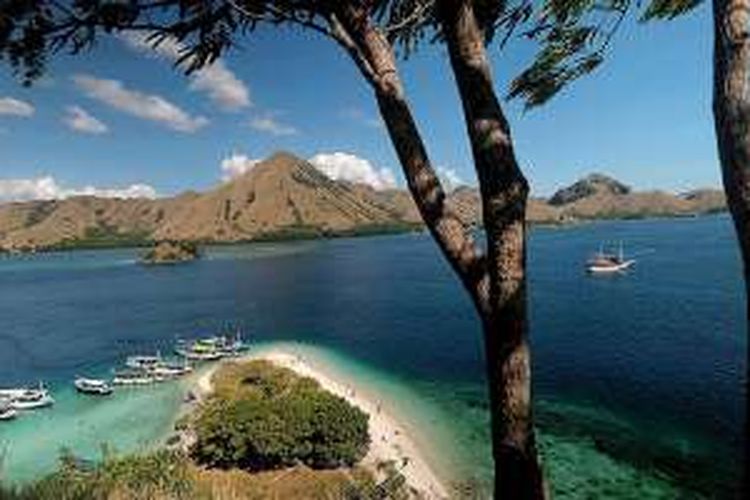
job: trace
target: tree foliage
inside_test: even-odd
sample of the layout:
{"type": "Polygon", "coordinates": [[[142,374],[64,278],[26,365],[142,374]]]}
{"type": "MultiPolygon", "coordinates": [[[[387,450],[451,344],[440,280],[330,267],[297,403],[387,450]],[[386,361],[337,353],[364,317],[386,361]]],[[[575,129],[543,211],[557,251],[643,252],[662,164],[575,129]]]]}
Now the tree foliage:
{"type": "Polygon", "coordinates": [[[341,398],[321,389],[318,383],[312,379],[299,377],[288,370],[274,367],[266,362],[254,362],[247,364],[235,364],[223,369],[217,376],[217,393],[201,409],[193,424],[197,439],[191,453],[199,463],[221,468],[241,468],[253,471],[275,469],[302,463],[314,468],[331,468],[354,465],[365,455],[369,445],[368,422],[367,415],[341,398]]]}
{"type": "Polygon", "coordinates": [[[622,24],[631,14],[641,22],[659,19],[671,19],[691,11],[703,0],[653,0],[644,3],[631,0],[544,0],[534,24],[522,34],[526,37],[539,43],[540,47],[534,61],[513,80],[509,93],[509,98],[521,98],[528,108],[544,104],[568,84],[598,68],[604,60],[607,50],[622,24]]]}

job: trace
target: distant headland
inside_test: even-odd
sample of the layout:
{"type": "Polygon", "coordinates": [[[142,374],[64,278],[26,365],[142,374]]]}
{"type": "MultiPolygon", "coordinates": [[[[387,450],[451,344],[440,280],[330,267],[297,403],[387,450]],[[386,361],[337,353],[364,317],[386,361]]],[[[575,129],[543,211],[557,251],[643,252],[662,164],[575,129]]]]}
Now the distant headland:
{"type": "MultiPolygon", "coordinates": [[[[363,235],[418,230],[424,226],[408,191],[401,189],[376,190],[366,185],[332,180],[308,162],[289,153],[279,152],[262,161],[247,173],[204,193],[188,192],[174,197],[155,199],[117,199],[83,196],[64,199],[0,204],[0,250],[9,252],[104,247],[149,246],[160,241],[214,243],[234,243],[252,241],[363,235]]],[[[529,222],[537,224],[560,224],[583,220],[604,219],[693,216],[724,211],[726,207],[723,192],[715,189],[702,189],[680,194],[673,194],[661,191],[635,191],[630,187],[602,174],[592,174],[556,192],[549,199],[533,198],[529,200],[527,216],[529,222]]],[[[477,188],[462,186],[449,193],[446,200],[468,224],[481,225],[481,205],[477,188]]]]}

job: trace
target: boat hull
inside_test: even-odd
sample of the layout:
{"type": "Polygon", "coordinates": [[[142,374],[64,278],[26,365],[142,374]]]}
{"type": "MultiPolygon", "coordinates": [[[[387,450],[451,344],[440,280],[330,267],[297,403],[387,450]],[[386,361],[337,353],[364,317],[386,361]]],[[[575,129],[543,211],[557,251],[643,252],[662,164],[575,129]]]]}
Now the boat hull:
{"type": "Polygon", "coordinates": [[[613,273],[622,272],[628,269],[633,265],[635,261],[627,261],[622,263],[614,265],[608,265],[604,266],[598,265],[588,265],[586,270],[590,273],[595,274],[609,274],[613,273]]]}

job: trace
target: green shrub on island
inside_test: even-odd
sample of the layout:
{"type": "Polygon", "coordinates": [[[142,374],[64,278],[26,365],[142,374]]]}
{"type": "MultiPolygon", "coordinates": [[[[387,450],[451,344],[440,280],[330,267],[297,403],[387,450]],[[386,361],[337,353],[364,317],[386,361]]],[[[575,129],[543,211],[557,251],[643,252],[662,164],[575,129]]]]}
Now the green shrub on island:
{"type": "Polygon", "coordinates": [[[65,499],[88,500],[139,498],[186,500],[195,498],[195,486],[190,461],[177,452],[162,450],[148,454],[116,457],[105,452],[102,461],[92,463],[80,460],[67,451],[62,452],[58,468],[52,473],[37,481],[25,485],[5,487],[0,486],[0,500],[54,500],[65,499]]]}
{"type": "Polygon", "coordinates": [[[368,416],[341,398],[323,390],[315,380],[298,376],[290,370],[276,367],[266,361],[255,361],[247,363],[232,363],[221,368],[214,377],[215,393],[199,410],[193,422],[196,441],[190,453],[198,463],[217,468],[240,468],[251,471],[269,470],[292,466],[300,463],[316,469],[352,466],[364,457],[369,447],[368,416]]]}
{"type": "Polygon", "coordinates": [[[4,485],[0,481],[0,500],[122,500],[139,499],[162,500],[225,500],[229,498],[259,499],[264,498],[281,498],[291,500],[331,499],[354,500],[381,498],[400,500],[411,498],[403,477],[390,463],[378,468],[378,481],[372,471],[361,467],[331,470],[312,470],[303,466],[288,469],[250,474],[236,469],[228,471],[198,467],[185,455],[177,451],[159,450],[149,453],[117,457],[108,453],[98,462],[83,461],[66,452],[61,455],[60,464],[54,472],[33,482],[16,485],[4,485]]]}
{"type": "Polygon", "coordinates": [[[183,241],[160,241],[142,257],[143,264],[171,264],[183,262],[188,262],[199,258],[200,254],[198,247],[195,243],[183,241]]]}

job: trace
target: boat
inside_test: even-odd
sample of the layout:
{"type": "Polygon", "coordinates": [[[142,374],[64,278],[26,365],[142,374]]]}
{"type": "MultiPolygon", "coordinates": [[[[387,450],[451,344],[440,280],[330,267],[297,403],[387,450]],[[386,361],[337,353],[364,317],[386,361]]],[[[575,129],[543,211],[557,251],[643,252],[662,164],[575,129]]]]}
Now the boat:
{"type": "Polygon", "coordinates": [[[74,384],[78,392],[93,395],[108,395],[112,394],[113,390],[112,386],[107,381],[99,379],[93,379],[82,377],[77,377],[74,382],[74,384]]]}
{"type": "Polygon", "coordinates": [[[203,338],[192,341],[187,341],[183,340],[178,342],[175,352],[186,359],[193,361],[213,361],[221,359],[225,357],[237,357],[247,350],[249,347],[242,339],[239,331],[234,338],[225,335],[221,335],[203,338]]]}
{"type": "Polygon", "coordinates": [[[17,411],[13,407],[9,399],[2,399],[0,402],[0,421],[8,421],[14,419],[17,415],[17,411]]]}
{"type": "Polygon", "coordinates": [[[10,399],[10,405],[15,410],[31,410],[38,409],[50,406],[54,404],[54,400],[42,383],[40,383],[37,388],[33,388],[10,390],[15,393],[10,399]]]}
{"type": "Polygon", "coordinates": [[[115,372],[112,382],[113,385],[129,386],[144,385],[150,384],[156,381],[147,371],[143,370],[131,369],[116,371],[115,372]]]}
{"type": "Polygon", "coordinates": [[[162,356],[158,353],[154,356],[141,355],[131,356],[126,359],[125,365],[129,368],[138,370],[141,369],[148,370],[152,369],[163,362],[162,356]]]}
{"type": "Polygon", "coordinates": [[[601,245],[599,251],[592,258],[587,261],[586,268],[589,273],[599,274],[608,273],[622,272],[633,266],[637,262],[633,259],[626,259],[624,256],[623,247],[621,243],[618,254],[610,253],[606,253],[601,245]]]}
{"type": "Polygon", "coordinates": [[[177,363],[171,363],[163,362],[149,370],[149,373],[158,380],[164,380],[177,378],[191,373],[193,369],[187,362],[177,363]]]}

